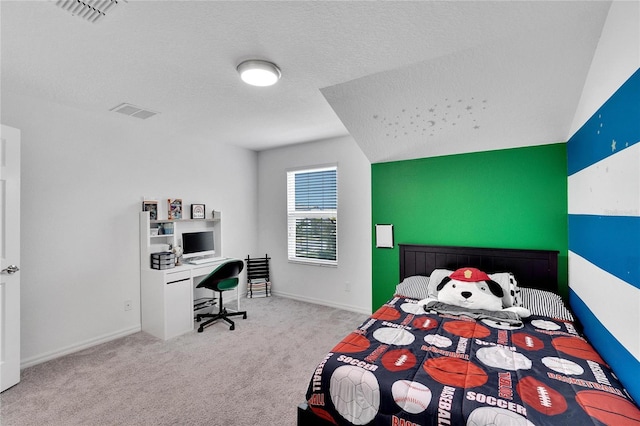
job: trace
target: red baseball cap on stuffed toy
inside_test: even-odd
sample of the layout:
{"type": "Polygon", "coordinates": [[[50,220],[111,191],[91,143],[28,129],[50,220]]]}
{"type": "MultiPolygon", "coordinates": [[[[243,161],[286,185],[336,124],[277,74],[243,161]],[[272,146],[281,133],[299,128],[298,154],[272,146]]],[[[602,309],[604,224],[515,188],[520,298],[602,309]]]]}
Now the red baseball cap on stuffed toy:
{"type": "Polygon", "coordinates": [[[454,280],[466,282],[470,282],[489,281],[490,277],[484,272],[476,268],[466,267],[465,268],[461,268],[453,272],[449,277],[454,280]]]}

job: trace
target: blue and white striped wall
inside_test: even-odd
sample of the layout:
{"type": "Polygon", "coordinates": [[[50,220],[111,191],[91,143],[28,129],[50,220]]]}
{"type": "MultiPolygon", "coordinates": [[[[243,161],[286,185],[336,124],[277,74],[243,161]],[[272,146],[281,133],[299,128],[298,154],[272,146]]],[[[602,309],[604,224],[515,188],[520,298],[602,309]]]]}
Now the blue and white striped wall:
{"type": "Polygon", "coordinates": [[[596,112],[571,138],[567,144],[568,162],[569,299],[572,307],[583,324],[588,338],[609,364],[613,366],[620,379],[636,401],[640,401],[640,69],[638,69],[596,112]]]}

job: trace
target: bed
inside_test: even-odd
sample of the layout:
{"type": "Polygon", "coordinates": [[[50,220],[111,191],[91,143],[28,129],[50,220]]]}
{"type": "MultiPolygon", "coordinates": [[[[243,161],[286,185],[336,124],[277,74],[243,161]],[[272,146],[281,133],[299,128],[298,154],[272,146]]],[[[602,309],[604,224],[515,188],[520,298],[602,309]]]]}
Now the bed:
{"type": "Polygon", "coordinates": [[[353,425],[423,426],[430,425],[587,425],[640,425],[640,410],[605,362],[582,336],[579,325],[558,294],[557,251],[481,248],[417,245],[400,245],[400,278],[395,292],[389,300],[331,350],[311,374],[305,403],[298,405],[298,426],[353,425]],[[531,316],[512,322],[425,310],[417,302],[432,293],[441,276],[463,267],[474,267],[486,272],[504,288],[505,299],[514,305],[530,308],[531,316]]]}

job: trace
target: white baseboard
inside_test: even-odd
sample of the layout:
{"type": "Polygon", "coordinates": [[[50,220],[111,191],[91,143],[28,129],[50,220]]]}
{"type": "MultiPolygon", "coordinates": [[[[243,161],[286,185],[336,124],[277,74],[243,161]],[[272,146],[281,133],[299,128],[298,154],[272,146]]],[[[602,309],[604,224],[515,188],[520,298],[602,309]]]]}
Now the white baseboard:
{"type": "Polygon", "coordinates": [[[21,360],[21,369],[27,368],[32,366],[76,352],[129,335],[136,333],[141,331],[141,326],[138,325],[133,327],[93,338],[88,340],[53,351],[42,354],[26,359],[21,360]]]}
{"type": "MultiPolygon", "coordinates": [[[[25,359],[21,360],[21,369],[26,368],[82,350],[126,336],[141,331],[141,324],[133,327],[93,338],[73,345],[25,359]]],[[[304,302],[317,304],[334,308],[370,315],[372,311],[363,307],[344,304],[283,292],[271,292],[275,296],[298,300],[304,302]]],[[[225,299],[225,305],[227,301],[236,301],[235,295],[225,299]]]]}
{"type": "Polygon", "coordinates": [[[344,304],[313,298],[298,295],[285,292],[273,291],[272,294],[276,296],[302,301],[304,302],[317,304],[330,307],[368,315],[371,315],[371,310],[359,306],[355,306],[344,304]]]}

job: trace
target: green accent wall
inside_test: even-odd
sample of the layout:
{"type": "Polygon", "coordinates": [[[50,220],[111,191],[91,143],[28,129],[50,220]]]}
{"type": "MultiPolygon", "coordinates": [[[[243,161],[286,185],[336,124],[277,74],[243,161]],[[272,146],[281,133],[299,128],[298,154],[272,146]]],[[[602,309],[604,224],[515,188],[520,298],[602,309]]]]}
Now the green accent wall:
{"type": "Polygon", "coordinates": [[[567,253],[568,249],[567,214],[567,158],[566,143],[557,144],[374,164],[372,168],[372,224],[394,224],[394,249],[375,248],[375,225],[372,230],[374,243],[372,258],[373,270],[372,307],[374,311],[391,298],[399,279],[399,244],[423,244],[535,249],[551,249],[559,251],[559,283],[561,295],[567,297],[567,253]]]}

